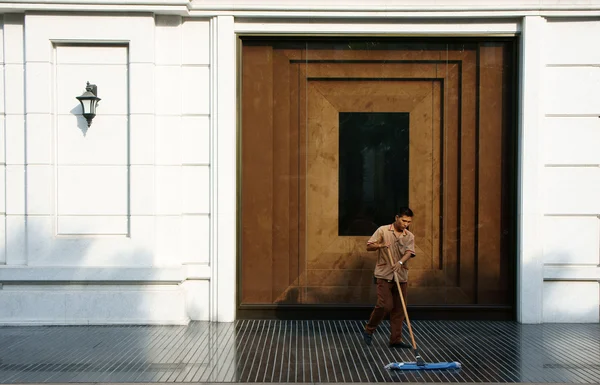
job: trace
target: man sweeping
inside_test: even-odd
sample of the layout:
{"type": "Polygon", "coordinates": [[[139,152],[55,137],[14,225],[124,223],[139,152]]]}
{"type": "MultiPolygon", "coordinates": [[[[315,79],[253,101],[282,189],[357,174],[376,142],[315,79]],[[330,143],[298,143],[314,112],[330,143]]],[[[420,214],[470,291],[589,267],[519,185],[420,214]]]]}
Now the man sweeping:
{"type": "Polygon", "coordinates": [[[402,348],[411,348],[412,346],[402,341],[402,328],[405,317],[399,292],[394,276],[396,271],[404,299],[406,299],[408,274],[407,262],[415,256],[414,235],[407,229],[412,221],[413,213],[410,208],[404,207],[399,210],[392,224],[379,227],[368,241],[367,246],[367,251],[377,251],[377,261],[374,273],[377,289],[377,302],[363,333],[365,344],[370,345],[372,341],[372,335],[386,314],[390,313],[391,334],[389,347],[402,348]],[[385,252],[386,247],[392,257],[394,263],[392,266],[385,252]]]}

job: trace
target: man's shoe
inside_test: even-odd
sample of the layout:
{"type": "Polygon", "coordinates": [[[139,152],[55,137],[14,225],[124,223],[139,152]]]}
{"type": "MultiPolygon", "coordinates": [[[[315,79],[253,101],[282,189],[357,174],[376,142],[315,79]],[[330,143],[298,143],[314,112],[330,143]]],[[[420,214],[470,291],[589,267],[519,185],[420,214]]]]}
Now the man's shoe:
{"type": "Polygon", "coordinates": [[[412,345],[403,342],[399,342],[399,343],[390,344],[389,347],[394,348],[404,348],[411,349],[412,347],[412,345]]]}
{"type": "Polygon", "coordinates": [[[362,334],[364,341],[367,346],[370,346],[372,342],[372,335],[365,331],[363,331],[362,334]]]}

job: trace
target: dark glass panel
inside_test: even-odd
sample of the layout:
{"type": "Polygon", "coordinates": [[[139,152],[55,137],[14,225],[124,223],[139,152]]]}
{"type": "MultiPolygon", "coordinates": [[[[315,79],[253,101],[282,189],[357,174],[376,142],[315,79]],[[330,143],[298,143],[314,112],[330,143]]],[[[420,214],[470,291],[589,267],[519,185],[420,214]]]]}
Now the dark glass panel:
{"type": "Polygon", "coordinates": [[[381,113],[343,112],[339,115],[340,134],[339,139],[339,235],[353,236],[373,234],[377,227],[391,222],[396,211],[403,206],[408,206],[409,138],[409,113],[397,113],[385,112],[381,113]]]}

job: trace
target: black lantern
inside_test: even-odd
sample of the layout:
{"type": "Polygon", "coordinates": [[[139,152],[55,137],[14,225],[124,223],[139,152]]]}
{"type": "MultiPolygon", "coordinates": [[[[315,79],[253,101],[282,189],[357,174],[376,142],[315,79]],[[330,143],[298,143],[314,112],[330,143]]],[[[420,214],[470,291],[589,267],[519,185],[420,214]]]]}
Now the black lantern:
{"type": "Polygon", "coordinates": [[[86,86],[86,91],[80,96],[76,97],[81,104],[83,110],[82,115],[86,118],[88,127],[91,125],[92,120],[96,114],[96,108],[98,103],[101,99],[97,97],[97,86],[88,82],[86,86]]]}

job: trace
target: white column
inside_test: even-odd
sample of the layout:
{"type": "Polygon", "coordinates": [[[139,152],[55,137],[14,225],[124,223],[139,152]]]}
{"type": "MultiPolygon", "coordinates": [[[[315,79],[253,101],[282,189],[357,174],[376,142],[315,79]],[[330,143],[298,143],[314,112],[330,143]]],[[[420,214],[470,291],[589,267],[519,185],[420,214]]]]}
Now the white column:
{"type": "Polygon", "coordinates": [[[212,157],[211,164],[211,184],[212,188],[211,205],[212,218],[211,223],[212,239],[211,262],[211,321],[230,322],[235,321],[236,305],[236,256],[237,244],[236,203],[237,190],[236,177],[237,140],[236,133],[236,41],[233,16],[218,16],[211,21],[211,102],[212,157]]]}
{"type": "Polygon", "coordinates": [[[5,225],[6,251],[4,262],[8,265],[27,265],[27,214],[26,180],[27,174],[25,144],[25,116],[24,45],[24,14],[5,14],[3,31],[4,45],[4,124],[5,146],[5,207],[6,221],[5,225]]]}
{"type": "Polygon", "coordinates": [[[5,171],[6,167],[5,150],[5,130],[4,126],[5,118],[5,112],[4,105],[5,101],[4,88],[4,72],[4,20],[3,15],[0,15],[0,99],[0,265],[6,264],[6,209],[5,200],[6,194],[5,171]]]}
{"type": "Polygon", "coordinates": [[[517,320],[522,323],[541,323],[543,311],[543,240],[541,232],[543,221],[542,197],[544,186],[542,178],[543,172],[543,149],[542,138],[544,71],[545,58],[543,54],[545,19],[538,16],[528,16],[523,18],[522,31],[522,52],[521,71],[519,136],[520,140],[519,157],[519,200],[518,215],[520,232],[519,237],[517,275],[517,320]]]}

